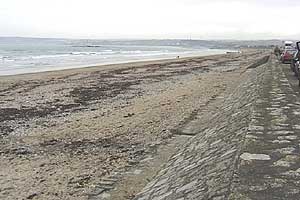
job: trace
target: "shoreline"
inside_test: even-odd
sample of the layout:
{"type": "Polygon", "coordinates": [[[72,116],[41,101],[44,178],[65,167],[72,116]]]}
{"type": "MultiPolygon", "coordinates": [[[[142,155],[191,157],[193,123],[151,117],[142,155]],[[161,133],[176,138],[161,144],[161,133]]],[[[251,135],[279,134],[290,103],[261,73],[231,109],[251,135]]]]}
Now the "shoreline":
{"type": "Polygon", "coordinates": [[[222,53],[217,53],[205,55],[194,55],[182,56],[179,58],[157,58],[141,60],[122,61],[114,63],[105,63],[101,64],[101,63],[97,64],[76,66],[67,68],[57,69],[44,71],[15,74],[7,75],[0,75],[0,79],[3,79],[1,81],[5,79],[12,79],[10,78],[16,79],[23,78],[25,79],[40,78],[35,76],[47,76],[49,79],[49,76],[58,76],[62,73],[65,75],[69,75],[75,73],[80,73],[98,71],[113,69],[119,69],[129,67],[133,67],[131,66],[137,67],[150,64],[161,64],[170,62],[185,61],[189,59],[197,58],[212,57],[216,57],[226,55],[228,51],[229,52],[238,53],[238,52],[230,51],[229,50],[222,53]]]}

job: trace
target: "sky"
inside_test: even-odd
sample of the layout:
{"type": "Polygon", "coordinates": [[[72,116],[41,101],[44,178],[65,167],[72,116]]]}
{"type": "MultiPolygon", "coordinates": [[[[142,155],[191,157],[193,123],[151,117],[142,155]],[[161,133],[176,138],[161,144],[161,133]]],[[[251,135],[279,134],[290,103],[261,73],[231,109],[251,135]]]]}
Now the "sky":
{"type": "Polygon", "coordinates": [[[293,22],[298,16],[300,9],[300,0],[294,0],[184,0],[1,0],[0,7],[0,36],[40,37],[67,38],[132,39],[238,39],[242,40],[263,39],[295,39],[300,38],[300,28],[297,21],[293,22]]]}

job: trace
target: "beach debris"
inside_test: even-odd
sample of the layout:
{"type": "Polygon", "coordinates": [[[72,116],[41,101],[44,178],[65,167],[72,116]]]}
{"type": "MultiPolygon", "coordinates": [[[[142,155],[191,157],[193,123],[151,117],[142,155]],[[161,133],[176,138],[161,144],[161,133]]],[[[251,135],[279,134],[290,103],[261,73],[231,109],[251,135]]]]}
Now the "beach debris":
{"type": "Polygon", "coordinates": [[[37,193],[34,193],[30,195],[25,199],[32,199],[38,195],[37,193]]]}
{"type": "Polygon", "coordinates": [[[241,159],[249,161],[254,160],[259,160],[264,161],[271,160],[271,157],[269,155],[263,154],[257,154],[243,153],[240,157],[241,159]]]}
{"type": "Polygon", "coordinates": [[[131,117],[135,115],[135,113],[129,113],[123,116],[125,118],[131,117]]]}

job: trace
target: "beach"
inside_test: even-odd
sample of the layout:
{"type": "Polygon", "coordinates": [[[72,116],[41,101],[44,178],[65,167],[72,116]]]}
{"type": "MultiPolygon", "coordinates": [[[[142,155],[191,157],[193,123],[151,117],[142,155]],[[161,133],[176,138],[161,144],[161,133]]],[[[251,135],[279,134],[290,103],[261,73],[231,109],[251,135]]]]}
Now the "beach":
{"type": "Polygon", "coordinates": [[[221,104],[216,103],[221,99],[229,95],[234,88],[242,83],[246,76],[244,72],[251,66],[270,53],[270,50],[246,49],[241,52],[207,56],[107,65],[29,74],[6,76],[0,77],[0,186],[0,199],[92,199],[105,194],[112,199],[132,199],[147,183],[157,172],[164,163],[189,136],[180,131],[183,124],[191,120],[196,113],[203,112],[202,118],[203,128],[209,123],[210,119],[221,104]],[[148,164],[143,165],[142,171],[139,166],[148,159],[153,160],[148,164]]]}

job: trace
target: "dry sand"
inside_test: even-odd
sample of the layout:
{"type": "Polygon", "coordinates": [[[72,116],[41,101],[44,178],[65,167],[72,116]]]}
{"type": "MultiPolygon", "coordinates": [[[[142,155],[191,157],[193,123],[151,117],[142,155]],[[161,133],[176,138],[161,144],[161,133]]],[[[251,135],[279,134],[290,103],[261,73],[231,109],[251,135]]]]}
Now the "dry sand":
{"type": "Polygon", "coordinates": [[[111,195],[118,199],[131,199],[155,172],[158,167],[176,150],[176,130],[192,116],[192,114],[224,92],[228,92],[242,81],[241,76],[247,67],[268,52],[261,50],[248,50],[241,53],[160,61],[142,62],[39,73],[4,77],[0,79],[0,199],[91,199],[103,190],[109,191],[119,184],[120,191],[114,190],[111,195]],[[131,177],[127,180],[125,174],[129,171],[143,159],[163,148],[166,150],[160,161],[154,160],[155,165],[149,173],[142,174],[138,171],[134,172],[139,181],[131,177]]]}

